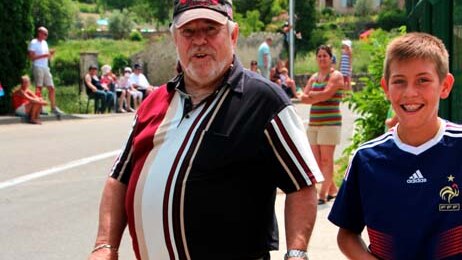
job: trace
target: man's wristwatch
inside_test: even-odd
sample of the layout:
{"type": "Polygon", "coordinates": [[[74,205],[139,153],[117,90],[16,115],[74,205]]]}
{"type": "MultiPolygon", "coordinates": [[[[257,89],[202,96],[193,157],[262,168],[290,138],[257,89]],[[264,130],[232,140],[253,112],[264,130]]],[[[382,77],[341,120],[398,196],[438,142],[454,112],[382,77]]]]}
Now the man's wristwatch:
{"type": "Polygon", "coordinates": [[[293,257],[296,258],[301,258],[305,260],[308,260],[308,255],[307,257],[306,251],[301,250],[297,250],[291,249],[293,250],[288,250],[286,254],[284,256],[284,260],[287,260],[293,257]]]}

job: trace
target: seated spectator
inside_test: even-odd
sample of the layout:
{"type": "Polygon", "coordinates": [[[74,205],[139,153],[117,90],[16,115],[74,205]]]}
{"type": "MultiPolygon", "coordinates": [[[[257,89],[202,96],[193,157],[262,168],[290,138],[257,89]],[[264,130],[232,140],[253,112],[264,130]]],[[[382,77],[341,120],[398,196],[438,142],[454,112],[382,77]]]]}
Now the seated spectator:
{"type": "Polygon", "coordinates": [[[290,78],[288,74],[288,71],[283,60],[279,60],[276,66],[271,69],[270,74],[270,79],[277,84],[283,88],[289,98],[293,98],[297,96],[296,90],[296,86],[295,81],[290,78]]]}
{"type": "Polygon", "coordinates": [[[289,75],[288,74],[288,69],[284,67],[281,69],[281,73],[279,76],[280,78],[281,86],[284,90],[288,96],[290,98],[294,98],[297,96],[296,87],[295,81],[291,79],[289,75]]]}
{"type": "Polygon", "coordinates": [[[126,67],[124,70],[124,74],[120,78],[118,83],[118,87],[121,89],[125,90],[127,94],[126,96],[125,103],[126,110],[130,112],[134,112],[139,106],[142,100],[143,93],[137,90],[129,84],[129,80],[130,76],[132,73],[132,71],[130,67],[126,67]],[[131,102],[131,98],[133,98],[134,104],[134,108],[132,107],[131,102]]]}
{"type": "Polygon", "coordinates": [[[259,74],[261,74],[261,72],[259,68],[258,69],[258,65],[257,61],[253,60],[250,63],[250,70],[259,74]]]}
{"type": "Polygon", "coordinates": [[[130,85],[137,90],[142,92],[143,94],[143,99],[147,97],[147,96],[156,88],[149,84],[149,83],[147,79],[143,73],[142,72],[142,66],[139,64],[135,64],[133,73],[130,75],[129,82],[130,85]]]}
{"type": "Polygon", "coordinates": [[[47,105],[47,102],[40,97],[33,93],[29,88],[30,84],[30,77],[26,75],[21,77],[21,86],[12,93],[13,107],[17,116],[25,117],[27,121],[32,124],[41,124],[41,121],[39,120],[40,112],[43,106],[47,105]]]}
{"type": "Polygon", "coordinates": [[[101,69],[102,73],[101,80],[101,84],[104,85],[108,86],[108,89],[113,93],[114,99],[114,100],[117,99],[117,107],[115,107],[116,104],[113,105],[115,111],[119,113],[124,113],[126,112],[123,108],[122,106],[126,96],[126,91],[119,88],[118,89],[117,83],[118,85],[118,80],[117,76],[113,73],[112,74],[112,70],[111,66],[106,64],[107,65],[103,65],[101,69]]]}
{"type": "Polygon", "coordinates": [[[87,90],[87,95],[94,95],[95,99],[95,105],[97,113],[103,113],[107,110],[110,111],[114,103],[114,96],[112,92],[111,92],[106,84],[102,84],[99,79],[97,74],[98,70],[95,65],[89,65],[89,72],[85,76],[84,80],[87,90]]]}

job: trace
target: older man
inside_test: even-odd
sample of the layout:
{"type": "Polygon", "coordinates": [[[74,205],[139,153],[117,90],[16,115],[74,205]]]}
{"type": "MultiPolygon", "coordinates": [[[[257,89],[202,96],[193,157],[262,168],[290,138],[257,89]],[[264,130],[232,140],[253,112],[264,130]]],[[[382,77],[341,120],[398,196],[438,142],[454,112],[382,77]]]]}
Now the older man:
{"type": "Polygon", "coordinates": [[[311,151],[301,122],[289,100],[278,86],[243,68],[234,51],[238,37],[238,27],[232,20],[232,1],[175,0],[171,30],[182,72],[169,82],[153,92],[143,103],[137,112],[133,129],[126,145],[114,165],[105,187],[100,208],[100,220],[97,238],[91,259],[116,256],[122,233],[127,223],[132,237],[134,251],[138,259],[269,259],[269,251],[278,249],[278,237],[274,206],[277,187],[287,193],[285,211],[287,249],[286,259],[307,259],[306,250],[316,217],[316,193],[314,185],[323,178],[311,151]]]}
{"type": "Polygon", "coordinates": [[[28,48],[28,52],[29,58],[32,62],[33,66],[33,77],[35,82],[36,88],[36,94],[41,97],[41,93],[42,87],[47,87],[49,92],[49,97],[50,101],[51,111],[58,116],[64,113],[56,106],[55,93],[55,89],[53,81],[48,62],[53,57],[54,53],[54,49],[49,49],[46,40],[48,36],[48,31],[44,26],[37,28],[37,37],[30,42],[28,48]]]}

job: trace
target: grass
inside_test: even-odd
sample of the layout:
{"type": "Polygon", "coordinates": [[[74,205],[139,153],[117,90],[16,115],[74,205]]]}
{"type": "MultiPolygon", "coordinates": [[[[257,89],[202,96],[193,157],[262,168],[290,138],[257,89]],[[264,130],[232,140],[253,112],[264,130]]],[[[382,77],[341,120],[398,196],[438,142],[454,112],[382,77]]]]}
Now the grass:
{"type": "Polygon", "coordinates": [[[115,54],[121,54],[127,57],[129,57],[134,54],[141,51],[145,48],[146,40],[142,41],[119,40],[105,39],[90,39],[88,40],[71,40],[59,43],[55,46],[53,46],[56,50],[55,58],[62,58],[69,60],[75,58],[79,59],[81,52],[92,51],[98,52],[98,61],[102,64],[112,64],[112,60],[115,54]]]}
{"type": "MultiPolygon", "coordinates": [[[[353,73],[367,72],[367,67],[370,61],[370,55],[366,47],[367,43],[357,40],[353,41],[353,73]]],[[[297,59],[295,60],[294,71],[295,74],[311,74],[317,71],[318,69],[315,57],[315,52],[313,51],[305,55],[297,55],[297,59]]],[[[337,46],[333,45],[333,51],[337,58],[337,65],[340,60],[341,54],[341,47],[339,46],[340,42],[337,46]]]]}

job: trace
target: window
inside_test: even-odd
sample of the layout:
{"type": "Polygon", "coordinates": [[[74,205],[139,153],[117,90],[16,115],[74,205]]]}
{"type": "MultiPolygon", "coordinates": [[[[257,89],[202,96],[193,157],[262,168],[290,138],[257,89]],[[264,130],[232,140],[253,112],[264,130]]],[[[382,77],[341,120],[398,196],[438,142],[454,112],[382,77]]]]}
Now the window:
{"type": "Polygon", "coordinates": [[[326,7],[328,7],[333,8],[333,0],[326,0],[326,7]]]}

